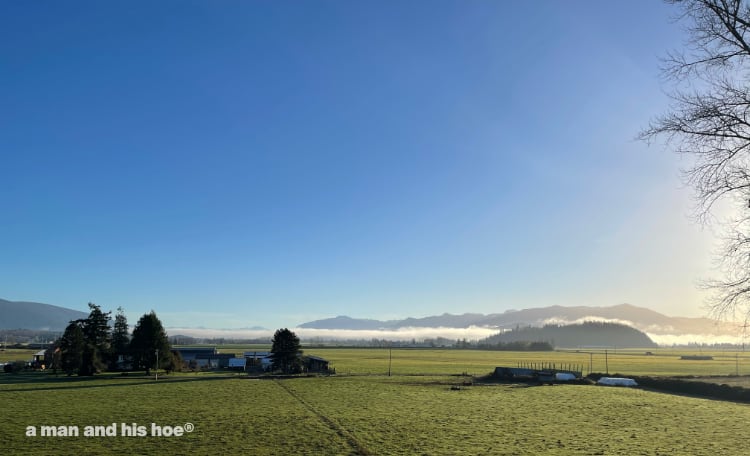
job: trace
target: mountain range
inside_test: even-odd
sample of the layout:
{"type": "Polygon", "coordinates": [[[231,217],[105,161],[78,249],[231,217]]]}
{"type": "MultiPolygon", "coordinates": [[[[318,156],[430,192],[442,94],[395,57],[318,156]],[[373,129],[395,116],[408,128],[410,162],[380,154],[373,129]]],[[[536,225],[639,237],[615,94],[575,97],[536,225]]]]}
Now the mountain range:
{"type": "MultiPolygon", "coordinates": [[[[736,324],[724,323],[706,318],[671,317],[646,308],[625,304],[606,307],[575,306],[571,307],[555,306],[506,311],[502,313],[483,314],[477,313],[451,314],[394,320],[365,319],[341,316],[304,323],[296,326],[301,329],[391,331],[403,328],[488,328],[500,331],[525,327],[539,327],[550,324],[564,325],[581,323],[587,321],[599,321],[625,324],[646,333],[660,344],[670,344],[675,342],[675,337],[682,337],[681,341],[688,342],[716,340],[724,336],[730,336],[734,339],[743,332],[736,324]]],[[[87,317],[88,313],[53,305],[31,302],[16,302],[0,299],[0,330],[15,329],[62,331],[70,321],[87,317]]]]}
{"type": "Polygon", "coordinates": [[[70,321],[88,317],[88,313],[67,308],[46,304],[31,302],[16,302],[0,299],[0,329],[23,329],[45,331],[63,331],[70,321]]]}
{"type": "Polygon", "coordinates": [[[409,327],[444,327],[448,328],[489,327],[504,330],[527,326],[539,327],[548,324],[571,324],[586,321],[607,321],[625,324],[647,333],[661,335],[685,334],[718,335],[737,334],[738,330],[736,325],[719,322],[708,318],[674,317],[667,316],[649,309],[627,304],[605,307],[576,306],[572,307],[555,306],[517,310],[509,310],[503,313],[483,314],[476,313],[452,314],[447,313],[437,316],[391,320],[358,319],[346,316],[340,316],[303,323],[299,327],[304,328],[350,330],[390,330],[409,327]]]}

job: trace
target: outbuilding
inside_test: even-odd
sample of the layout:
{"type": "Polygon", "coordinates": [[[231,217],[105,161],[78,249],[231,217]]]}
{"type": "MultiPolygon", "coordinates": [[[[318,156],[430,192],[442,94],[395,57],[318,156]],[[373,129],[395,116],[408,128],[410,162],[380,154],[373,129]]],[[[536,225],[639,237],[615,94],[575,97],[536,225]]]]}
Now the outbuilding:
{"type": "Polygon", "coordinates": [[[308,372],[329,372],[329,361],[323,358],[316,356],[308,355],[303,358],[303,360],[305,367],[308,372]]]}

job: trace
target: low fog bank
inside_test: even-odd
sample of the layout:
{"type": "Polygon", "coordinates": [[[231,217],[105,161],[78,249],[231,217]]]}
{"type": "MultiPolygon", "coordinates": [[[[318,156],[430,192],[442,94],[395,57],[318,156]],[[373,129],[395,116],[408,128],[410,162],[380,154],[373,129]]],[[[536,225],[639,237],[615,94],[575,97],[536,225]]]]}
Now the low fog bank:
{"type": "MultiPolygon", "coordinates": [[[[304,342],[317,341],[353,341],[357,340],[414,341],[421,342],[440,338],[452,340],[465,340],[473,343],[502,332],[496,328],[479,327],[473,326],[466,328],[459,328],[437,327],[432,328],[418,327],[407,327],[391,330],[351,330],[331,329],[291,328],[304,342]]],[[[725,344],[740,345],[745,341],[741,333],[717,335],[713,334],[667,334],[655,332],[644,331],[655,343],[661,346],[676,346],[725,344]]],[[[202,339],[270,340],[275,330],[265,329],[219,329],[197,328],[167,328],[170,336],[186,336],[202,339]]],[[[606,320],[609,322],[626,324],[620,320],[606,320]]],[[[553,324],[563,324],[558,321],[553,324]]],[[[571,325],[576,322],[566,322],[571,325]]]]}
{"type": "Polygon", "coordinates": [[[645,332],[658,346],[679,346],[702,345],[742,345],[744,342],[742,335],[725,335],[703,334],[682,334],[678,335],[672,334],[656,334],[645,332]]]}
{"type": "MultiPolygon", "coordinates": [[[[407,327],[390,330],[355,330],[300,328],[289,328],[303,340],[369,340],[373,339],[395,341],[415,340],[420,342],[425,340],[443,338],[457,340],[478,341],[501,332],[496,328],[491,328],[471,326],[467,328],[457,328],[437,327],[433,328],[417,327],[407,327]]],[[[183,335],[198,338],[254,339],[271,338],[276,330],[236,329],[177,328],[166,328],[169,335],[183,335]]]]}

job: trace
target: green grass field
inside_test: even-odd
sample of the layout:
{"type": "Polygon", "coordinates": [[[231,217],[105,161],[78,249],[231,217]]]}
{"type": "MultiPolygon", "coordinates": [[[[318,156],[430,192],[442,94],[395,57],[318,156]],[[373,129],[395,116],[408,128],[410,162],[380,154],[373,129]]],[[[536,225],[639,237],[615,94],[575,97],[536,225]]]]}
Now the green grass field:
{"type": "MultiPolygon", "coordinates": [[[[474,455],[559,454],[731,455],[747,453],[744,432],[750,417],[749,405],[656,393],[644,390],[576,385],[535,386],[515,385],[477,385],[454,391],[449,387],[463,379],[457,373],[486,374],[497,365],[512,365],[524,361],[584,364],[579,353],[514,353],[461,350],[392,350],[392,376],[388,377],[388,349],[308,349],[305,352],[329,358],[337,368],[338,376],[276,380],[247,379],[244,375],[199,373],[173,374],[156,380],[139,375],[101,375],[93,378],[57,377],[49,373],[0,374],[0,402],[4,418],[0,428],[3,454],[212,454],[221,453],[270,454],[474,455]],[[79,437],[26,437],[27,426],[39,431],[44,426],[77,426],[79,437]],[[160,437],[150,435],[152,423],[158,426],[195,426],[182,436],[160,437]],[[83,437],[85,427],[114,425],[118,436],[83,437]],[[122,436],[122,423],[144,426],[145,436],[122,436]]],[[[635,375],[651,373],[702,375],[734,374],[736,355],[716,353],[714,361],[680,361],[679,352],[663,351],[647,356],[641,351],[611,354],[609,371],[635,375]]]]}
{"type": "MultiPolygon", "coordinates": [[[[597,351],[590,354],[573,350],[549,352],[517,352],[441,349],[392,349],[391,370],[393,374],[430,374],[453,375],[465,373],[482,376],[498,366],[516,367],[519,363],[555,363],[559,365],[581,365],[585,374],[589,373],[589,364],[594,372],[622,373],[629,375],[742,375],[750,375],[750,353],[729,351],[699,352],[705,355],[711,355],[715,359],[708,361],[690,361],[679,359],[684,355],[696,355],[697,351],[670,349],[649,350],[650,355],[644,350],[618,350],[605,352],[597,351]]],[[[310,348],[304,352],[323,357],[331,361],[339,374],[386,374],[389,367],[389,349],[310,348]]]]}

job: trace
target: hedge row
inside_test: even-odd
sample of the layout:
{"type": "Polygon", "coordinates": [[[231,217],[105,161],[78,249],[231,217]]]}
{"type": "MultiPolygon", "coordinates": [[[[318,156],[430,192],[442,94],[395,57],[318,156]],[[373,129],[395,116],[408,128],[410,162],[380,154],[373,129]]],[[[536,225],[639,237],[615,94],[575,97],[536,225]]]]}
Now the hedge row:
{"type": "Polygon", "coordinates": [[[732,386],[725,384],[711,383],[670,378],[636,377],[636,382],[643,387],[675,393],[738,402],[750,403],[750,390],[739,386],[732,386]]]}

